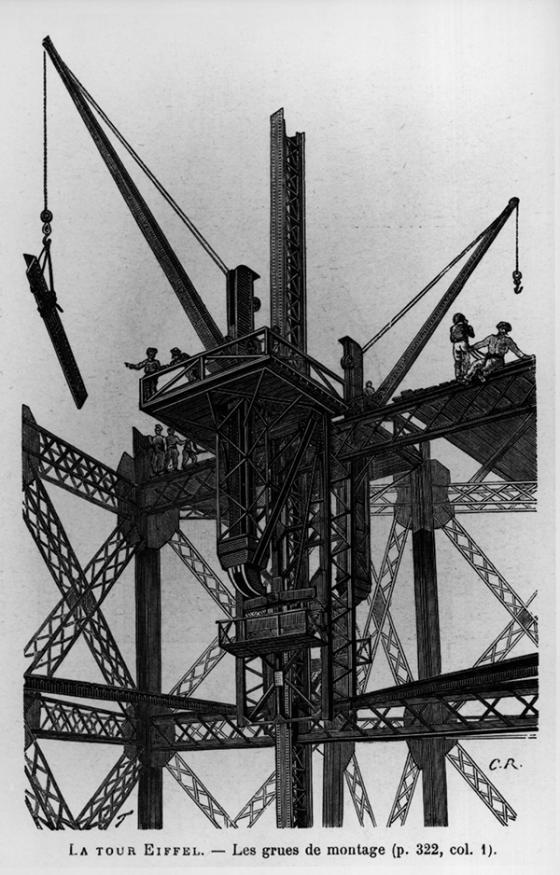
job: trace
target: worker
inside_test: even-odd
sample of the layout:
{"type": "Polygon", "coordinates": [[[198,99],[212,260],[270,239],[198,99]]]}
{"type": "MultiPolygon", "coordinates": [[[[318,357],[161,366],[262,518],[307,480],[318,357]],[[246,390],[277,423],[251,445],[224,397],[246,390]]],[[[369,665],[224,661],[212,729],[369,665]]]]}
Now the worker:
{"type": "Polygon", "coordinates": [[[450,339],[452,346],[455,375],[455,379],[460,381],[465,379],[469,368],[470,360],[470,355],[469,338],[474,338],[475,334],[474,330],[466,318],[462,313],[454,313],[452,320],[453,324],[450,328],[450,339]]]}
{"type": "Polygon", "coordinates": [[[180,439],[176,434],[174,427],[169,427],[166,440],[167,450],[165,460],[165,470],[178,471],[178,461],[179,459],[178,446],[184,444],[185,440],[180,439]]]}
{"type": "Polygon", "coordinates": [[[166,450],[166,443],[165,438],[162,433],[163,429],[160,424],[156,424],[154,429],[155,434],[150,437],[151,453],[151,466],[154,477],[163,474],[165,470],[166,450]]]}
{"type": "Polygon", "coordinates": [[[170,350],[171,358],[169,366],[178,364],[191,358],[189,354],[181,351],[178,347],[175,347],[170,350]]]}
{"type": "Polygon", "coordinates": [[[197,462],[197,453],[196,446],[191,439],[187,438],[184,443],[182,454],[182,469],[185,470],[189,464],[193,464],[197,462]]]}
{"type": "Polygon", "coordinates": [[[476,377],[483,383],[487,374],[503,368],[505,363],[505,356],[507,352],[512,352],[519,358],[525,357],[512,338],[508,336],[512,329],[511,323],[501,320],[497,325],[497,334],[489,335],[472,346],[475,351],[487,347],[484,359],[474,362],[467,374],[467,380],[469,381],[476,377]]]}
{"type": "MultiPolygon", "coordinates": [[[[187,353],[182,351],[177,347],[170,349],[171,359],[168,366],[179,365],[188,362],[192,357],[187,353]]],[[[195,381],[198,377],[196,371],[197,365],[193,365],[193,367],[185,371],[184,374],[188,382],[195,381]]]]}
{"type": "Polygon", "coordinates": [[[156,357],[158,350],[150,346],[146,351],[146,359],[137,363],[124,362],[125,366],[129,369],[139,370],[143,368],[145,376],[151,378],[145,380],[143,386],[143,401],[147,400],[157,391],[157,377],[151,376],[161,369],[160,361],[156,357]]]}
{"type": "Polygon", "coordinates": [[[364,406],[370,405],[373,400],[375,396],[375,390],[371,380],[367,380],[365,385],[363,394],[363,398],[364,406]]]}

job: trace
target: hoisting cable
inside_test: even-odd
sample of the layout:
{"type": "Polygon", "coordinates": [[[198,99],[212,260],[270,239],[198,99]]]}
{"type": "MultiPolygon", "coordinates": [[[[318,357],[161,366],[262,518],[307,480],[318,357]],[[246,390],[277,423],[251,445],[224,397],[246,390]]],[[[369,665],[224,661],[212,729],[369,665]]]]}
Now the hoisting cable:
{"type": "Polygon", "coordinates": [[[48,269],[48,299],[43,303],[49,306],[54,305],[62,313],[62,307],[57,303],[56,294],[54,290],[54,279],[50,247],[51,243],[52,225],[53,214],[48,206],[48,114],[47,91],[47,65],[46,52],[43,52],[43,201],[44,205],[40,215],[43,236],[42,240],[43,248],[37,260],[43,273],[48,269]]]}
{"type": "Polygon", "coordinates": [[[364,354],[408,313],[410,309],[424,297],[439,281],[450,270],[487,234],[497,222],[495,220],[485,229],[458,255],[434,278],[413,298],[361,348],[364,354]]]}
{"type": "Polygon", "coordinates": [[[515,269],[512,274],[513,282],[513,289],[515,294],[519,294],[523,291],[523,287],[521,284],[522,274],[519,270],[519,204],[517,204],[516,210],[515,233],[515,269]]]}
{"type": "Polygon", "coordinates": [[[79,410],[85,402],[88,394],[58,311],[62,312],[55,293],[51,253],[52,215],[48,201],[48,112],[46,51],[43,55],[43,208],[40,214],[42,225],[42,249],[38,258],[34,255],[27,253],[23,254],[26,266],[26,276],[39,313],[44,323],[73,399],[79,410]]]}
{"type": "Polygon", "coordinates": [[[96,111],[108,127],[132,158],[145,174],[157,190],[189,230],[218,267],[225,275],[229,274],[228,267],[186,214],[156,177],[134,149],[75,75],[72,71],[68,70],[68,73],[77,87],[88,102],[96,111]]]}

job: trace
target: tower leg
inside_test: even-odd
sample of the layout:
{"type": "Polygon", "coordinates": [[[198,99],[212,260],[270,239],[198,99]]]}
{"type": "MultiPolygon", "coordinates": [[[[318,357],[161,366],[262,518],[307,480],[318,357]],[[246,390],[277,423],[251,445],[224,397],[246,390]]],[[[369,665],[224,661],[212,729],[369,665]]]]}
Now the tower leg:
{"type": "MultiPolygon", "coordinates": [[[[441,674],[441,652],[438,601],[436,555],[433,507],[431,467],[428,444],[422,444],[424,461],[421,467],[412,473],[412,538],[419,680],[441,674]]],[[[422,770],[424,813],[424,826],[448,826],[448,820],[445,758],[448,748],[447,739],[424,739],[411,745],[411,752],[417,764],[422,770]]]]}
{"type": "Polygon", "coordinates": [[[313,826],[312,793],[312,750],[310,745],[301,745],[294,739],[293,730],[289,724],[278,724],[276,728],[276,811],[278,828],[287,828],[292,827],[307,828],[313,826]]]}
{"type": "MultiPolygon", "coordinates": [[[[138,553],[136,558],[135,577],[136,617],[136,650],[137,684],[139,689],[154,692],[161,692],[161,598],[160,553],[159,549],[147,548],[138,553]]],[[[138,754],[141,765],[138,788],[138,828],[143,829],[161,829],[163,824],[162,799],[162,787],[163,771],[162,766],[152,764],[150,735],[151,705],[142,705],[137,708],[138,732],[141,739],[138,754]]]]}
{"type": "Polygon", "coordinates": [[[354,744],[350,742],[339,742],[325,745],[324,753],[323,788],[323,827],[342,827],[344,810],[344,773],[354,752],[354,744]]]}

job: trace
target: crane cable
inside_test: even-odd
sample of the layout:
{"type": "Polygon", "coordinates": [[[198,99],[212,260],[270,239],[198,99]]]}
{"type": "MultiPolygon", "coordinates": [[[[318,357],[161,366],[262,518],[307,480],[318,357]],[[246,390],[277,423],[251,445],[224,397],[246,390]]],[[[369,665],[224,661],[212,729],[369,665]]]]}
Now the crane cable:
{"type": "Polygon", "coordinates": [[[515,269],[512,274],[513,282],[513,289],[515,294],[519,294],[523,291],[523,287],[521,284],[522,274],[519,270],[519,202],[516,208],[515,237],[515,269]]]}
{"type": "Polygon", "coordinates": [[[48,284],[49,290],[54,297],[53,301],[58,310],[63,312],[61,307],[56,301],[56,296],[54,290],[54,280],[51,253],[51,239],[53,214],[48,205],[48,114],[47,91],[47,69],[46,52],[43,52],[43,209],[40,214],[40,219],[42,223],[42,240],[43,248],[38,259],[39,264],[43,273],[48,269],[48,284]]]}
{"type": "Polygon", "coordinates": [[[365,353],[399,321],[417,303],[421,300],[424,296],[451,269],[489,232],[496,223],[496,219],[485,229],[458,255],[412,299],[382,328],[362,347],[362,353],[365,353]]]}
{"type": "Polygon", "coordinates": [[[80,82],[72,71],[67,69],[74,83],[88,102],[96,111],[125,149],[182,221],[214,262],[224,274],[228,275],[228,267],[198,229],[157,178],[122,134],[87,90],[80,82]]]}

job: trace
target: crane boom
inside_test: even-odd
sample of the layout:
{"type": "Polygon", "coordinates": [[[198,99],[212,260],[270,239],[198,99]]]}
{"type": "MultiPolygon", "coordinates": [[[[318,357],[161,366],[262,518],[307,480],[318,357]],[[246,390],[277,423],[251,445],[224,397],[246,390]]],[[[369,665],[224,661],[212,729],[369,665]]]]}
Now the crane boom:
{"type": "Polygon", "coordinates": [[[377,390],[373,399],[380,407],[388,402],[412,366],[439,325],[442,319],[457,297],[508,219],[519,203],[519,199],[515,197],[510,199],[505,209],[488,228],[486,233],[463,266],[436,306],[377,390]]]}
{"type": "Polygon", "coordinates": [[[79,113],[138,226],[170,283],[204,347],[210,349],[224,342],[224,338],[155,218],[89,106],[69,69],[61,58],[48,35],[42,43],[79,113]]]}

